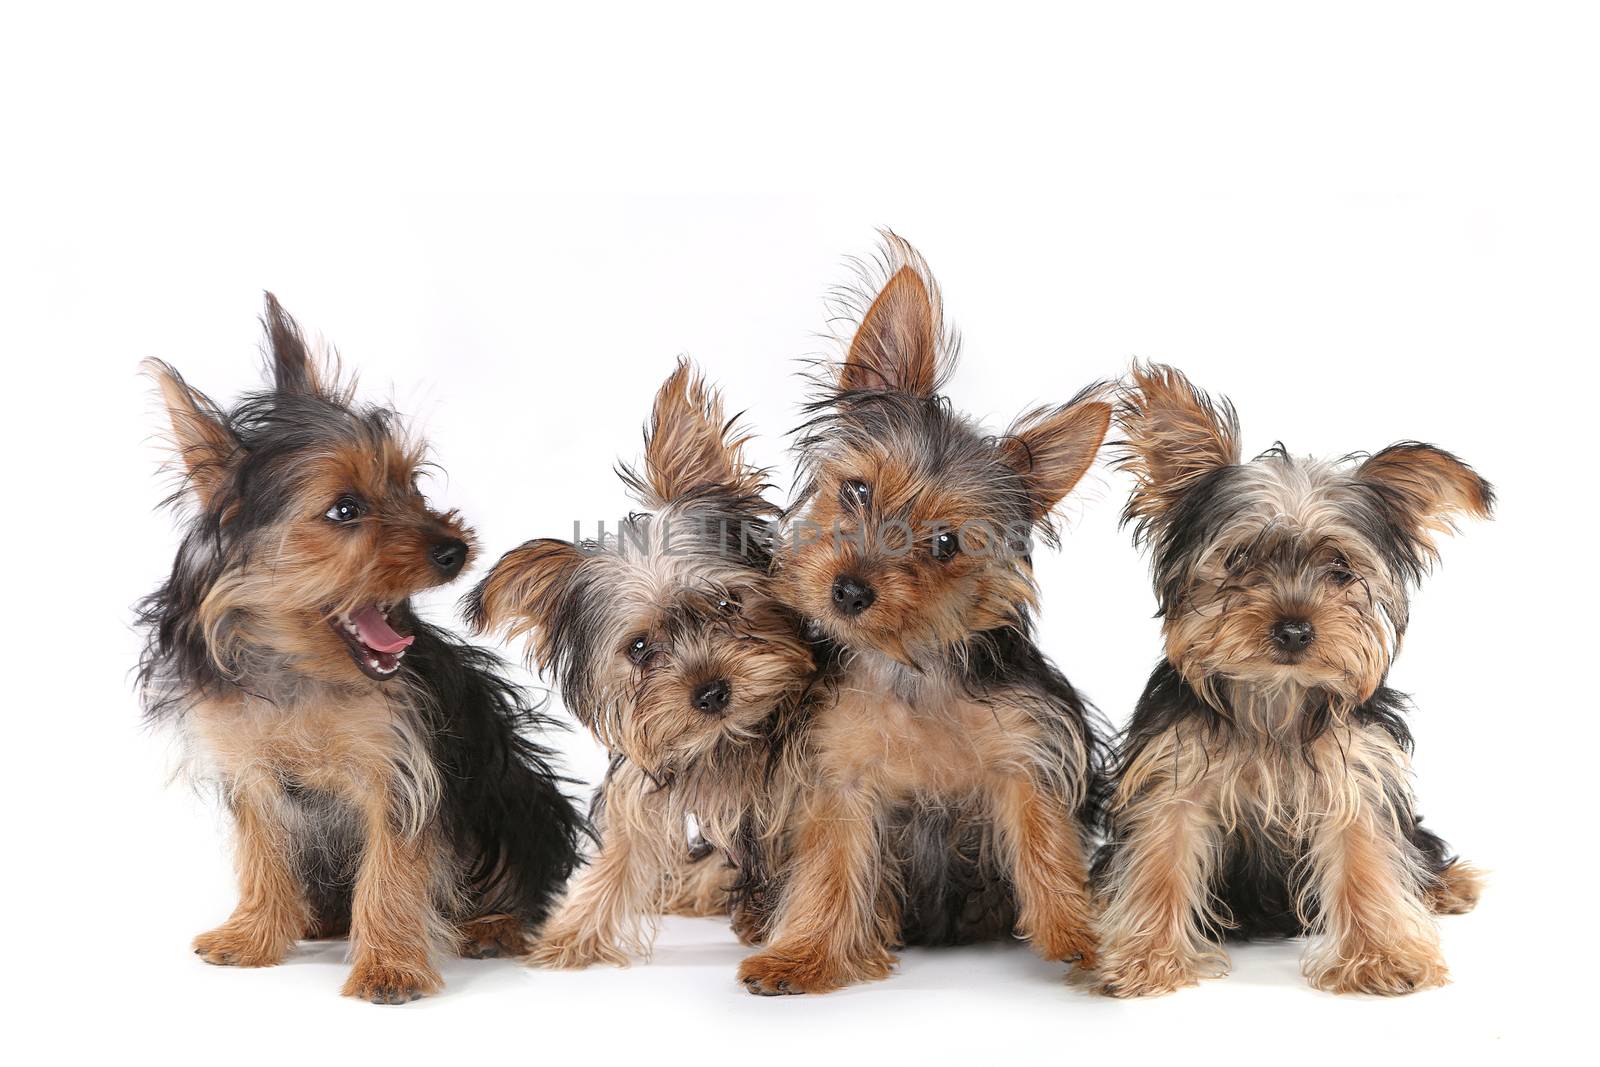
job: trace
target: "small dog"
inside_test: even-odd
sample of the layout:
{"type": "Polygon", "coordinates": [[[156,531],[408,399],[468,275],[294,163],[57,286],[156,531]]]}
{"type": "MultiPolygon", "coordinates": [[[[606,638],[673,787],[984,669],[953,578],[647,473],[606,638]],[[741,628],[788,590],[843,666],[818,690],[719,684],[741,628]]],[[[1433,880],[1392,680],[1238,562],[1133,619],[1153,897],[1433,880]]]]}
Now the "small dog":
{"type": "Polygon", "coordinates": [[[822,992],[889,974],[897,944],[950,942],[1016,931],[1047,959],[1094,961],[1086,835],[1093,824],[1102,742],[1089,708],[1031,640],[1031,537],[1092,464],[1109,425],[1110,405],[1087,398],[1025,415],[1000,437],[987,434],[938,395],[957,348],[944,330],[937,290],[923,260],[901,239],[888,234],[882,283],[869,276],[853,304],[859,322],[842,363],[828,368],[799,443],[802,485],[778,560],[778,592],[840,648],[826,677],[829,693],[794,744],[805,788],[786,818],[777,904],[766,949],[744,960],[739,975],[756,994],[822,992]]]}
{"type": "Polygon", "coordinates": [[[424,450],[403,436],[393,410],[352,404],[352,389],[310,355],[297,325],[268,293],[263,322],[268,335],[270,387],[225,412],[160,361],[146,365],[162,393],[184,482],[172,499],[193,505],[170,578],[138,607],[148,638],[139,673],[147,718],[178,726],[200,775],[215,779],[236,823],[240,902],[227,923],[195,939],[195,953],[215,965],[266,966],[280,962],[299,938],[350,936],[354,966],[342,992],[378,1003],[406,1003],[441,987],[431,952],[445,946],[472,957],[522,952],[524,927],[539,923],[574,864],[584,821],[561,791],[547,752],[518,733],[544,724],[489,652],[463,644],[413,615],[410,596],[456,578],[472,556],[472,534],[456,515],[431,511],[416,483],[424,450]]]}
{"type": "Polygon", "coordinates": [[[1383,684],[1408,622],[1408,593],[1436,557],[1434,537],[1460,515],[1489,516],[1492,488],[1457,457],[1427,444],[1407,443],[1334,463],[1291,457],[1280,445],[1249,463],[1240,463],[1237,418],[1227,402],[1214,403],[1174,369],[1136,366],[1117,416],[1126,438],[1121,462],[1138,482],[1124,514],[1151,553],[1167,653],[1149,681],[1124,738],[1109,810],[1111,838],[1095,865],[1104,896],[1100,981],[1117,997],[1166,993],[1227,970],[1219,939],[1314,935],[1302,966],[1312,985],[1329,991],[1402,994],[1447,980],[1432,913],[1469,911],[1479,894],[1479,875],[1451,855],[1414,813],[1403,697],[1383,684]]]}
{"type": "Polygon", "coordinates": [[[593,815],[602,836],[598,856],[577,878],[529,957],[534,964],[570,969],[648,955],[657,917],[662,911],[727,914],[733,896],[745,901],[734,922],[744,940],[759,937],[758,897],[765,831],[773,822],[772,801],[785,793],[770,780],[783,772],[775,741],[794,718],[814,672],[813,651],[795,614],[774,599],[770,588],[771,524],[778,510],[762,498],[764,472],[745,464],[742,438],[724,417],[719,399],[687,362],[681,362],[659,390],[645,440],[643,472],[618,471],[649,513],[631,515],[605,543],[534,540],[506,554],[468,598],[467,612],[474,626],[530,636],[530,652],[559,682],[565,703],[611,752],[612,762],[597,795],[593,815]],[[688,816],[692,816],[706,845],[691,862],[688,816]]]}

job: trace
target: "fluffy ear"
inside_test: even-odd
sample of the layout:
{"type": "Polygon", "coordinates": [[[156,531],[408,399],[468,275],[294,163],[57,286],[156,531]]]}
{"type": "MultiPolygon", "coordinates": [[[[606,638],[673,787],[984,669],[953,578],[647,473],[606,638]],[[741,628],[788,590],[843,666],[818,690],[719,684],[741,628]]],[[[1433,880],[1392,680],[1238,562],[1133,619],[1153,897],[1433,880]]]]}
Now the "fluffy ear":
{"type": "Polygon", "coordinates": [[[187,484],[194,489],[203,507],[208,507],[226,479],[238,444],[217,407],[203,394],[187,385],[175,369],[160,360],[149,359],[142,365],[159,389],[171,425],[173,449],[185,468],[187,484]]]}
{"type": "Polygon", "coordinates": [[[1069,493],[1091,466],[1109,428],[1112,411],[1110,404],[1091,400],[1080,400],[1055,408],[1039,408],[1021,417],[1013,424],[999,444],[1008,464],[1022,476],[1032,503],[1035,519],[1041,519],[1069,493]]]}
{"type": "Polygon", "coordinates": [[[477,632],[500,630],[510,640],[531,632],[534,636],[533,649],[541,665],[548,666],[554,658],[550,643],[552,623],[561,600],[585,556],[574,544],[554,539],[538,539],[526,543],[504,555],[484,579],[465,596],[462,613],[477,632]]]}
{"type": "Polygon", "coordinates": [[[1356,471],[1357,479],[1376,488],[1395,512],[1402,527],[1431,550],[1433,532],[1454,532],[1454,520],[1461,515],[1487,519],[1493,512],[1494,489],[1467,464],[1447,451],[1420,442],[1401,442],[1370,456],[1356,471]]]}
{"type": "Polygon", "coordinates": [[[682,358],[658,391],[644,438],[644,467],[643,474],[624,468],[619,473],[647,507],[660,507],[697,489],[708,487],[724,488],[743,496],[758,495],[762,487],[763,472],[746,465],[743,455],[744,438],[724,416],[720,398],[688,360],[682,358]]]}
{"type": "Polygon", "coordinates": [[[1135,476],[1136,485],[1124,516],[1144,522],[1156,520],[1206,474],[1240,462],[1237,415],[1227,400],[1215,401],[1194,386],[1180,372],[1166,365],[1135,365],[1117,407],[1116,420],[1125,437],[1117,463],[1135,476]]]}
{"type": "Polygon", "coordinates": [[[840,390],[895,390],[918,396],[933,396],[945,376],[947,340],[944,333],[938,290],[919,254],[905,242],[892,234],[885,234],[887,261],[902,264],[872,300],[851,342],[839,375],[840,390]]]}
{"type": "Polygon", "coordinates": [[[266,291],[264,311],[261,320],[268,338],[270,366],[276,391],[288,394],[316,394],[322,391],[317,366],[310,353],[298,324],[281,306],[274,294],[266,291]]]}

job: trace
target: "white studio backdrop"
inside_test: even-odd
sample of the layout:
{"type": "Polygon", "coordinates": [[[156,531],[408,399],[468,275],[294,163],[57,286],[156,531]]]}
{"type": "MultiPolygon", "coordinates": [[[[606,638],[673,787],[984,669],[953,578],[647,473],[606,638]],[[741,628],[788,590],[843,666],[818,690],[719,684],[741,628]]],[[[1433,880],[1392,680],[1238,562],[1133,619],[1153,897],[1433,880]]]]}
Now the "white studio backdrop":
{"type": "MultiPolygon", "coordinates": [[[[74,22],[8,14],[10,194],[0,204],[0,288],[11,386],[3,399],[13,502],[6,547],[21,585],[13,601],[6,794],[16,1051],[254,1062],[384,1056],[688,1061],[1173,1059],[1508,1058],[1566,1036],[1595,944],[1586,904],[1593,721],[1591,462],[1599,282],[1591,29],[1574,9],[1376,8],[1293,20],[1265,6],[1211,19],[1132,4],[1119,15],[972,9],[937,25],[924,11],[722,9],[679,26],[655,10],[607,22],[476,10],[415,21],[333,11],[97,13],[74,22]],[[1416,437],[1458,452],[1498,487],[1498,518],[1463,528],[1420,593],[1392,683],[1414,695],[1420,810],[1454,846],[1493,875],[1478,912],[1442,921],[1453,985],[1396,1001],[1334,998],[1304,985],[1294,945],[1235,948],[1233,977],[1156,1001],[1115,1003],[1072,988],[1019,945],[908,954],[891,980],[819,998],[753,999],[732,978],[741,950],[713,921],[670,921],[653,964],[572,974],[527,971],[508,961],[447,962],[445,995],[392,1011],[339,999],[340,947],[305,947],[281,968],[250,973],[203,966],[187,946],[233,905],[223,819],[209,799],[166,781],[172,740],[138,725],[130,606],[161,579],[177,540],[158,476],[160,417],[137,362],[157,355],[222,402],[257,384],[261,289],[337,348],[368,399],[391,400],[430,441],[442,471],[428,491],[474,524],[483,548],[471,573],[423,602],[437,622],[503,550],[627,511],[613,463],[636,457],[651,395],[681,352],[695,359],[757,435],[751,451],[789,489],[804,357],[829,353],[825,298],[888,225],[925,253],[965,342],[949,394],[990,426],[1153,358],[1237,403],[1249,454],[1282,440],[1293,452],[1334,455],[1416,437]]],[[[1117,524],[1128,478],[1100,464],[1063,508],[1063,548],[1038,555],[1041,645],[1113,722],[1123,724],[1160,650],[1146,563],[1117,524]]],[[[602,753],[576,728],[554,739],[575,777],[597,780],[602,753]]]]}

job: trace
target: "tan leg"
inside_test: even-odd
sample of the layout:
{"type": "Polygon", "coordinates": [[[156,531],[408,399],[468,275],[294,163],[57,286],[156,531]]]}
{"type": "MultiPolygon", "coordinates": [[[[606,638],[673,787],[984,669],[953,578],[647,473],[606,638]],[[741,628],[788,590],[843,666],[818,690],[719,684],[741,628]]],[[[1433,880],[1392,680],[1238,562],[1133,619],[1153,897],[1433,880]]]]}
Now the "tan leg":
{"type": "Polygon", "coordinates": [[[348,916],[338,920],[322,921],[313,919],[303,936],[307,940],[319,941],[324,940],[340,940],[349,937],[349,927],[348,916]]]}
{"type": "Polygon", "coordinates": [[[431,948],[443,925],[434,908],[434,870],[438,851],[425,834],[404,834],[392,825],[387,804],[373,803],[367,813],[367,838],[354,889],[351,933],[353,968],[342,990],[345,995],[383,1004],[405,1003],[439,990],[443,981],[431,963],[431,948]]]}
{"type": "Polygon", "coordinates": [[[731,928],[740,944],[750,947],[758,946],[766,941],[769,918],[762,901],[741,899],[732,905],[730,919],[731,928]]]}
{"type": "Polygon", "coordinates": [[[725,918],[730,915],[731,897],[729,889],[739,875],[719,849],[695,859],[684,852],[678,859],[664,886],[668,894],[661,905],[663,914],[697,917],[725,918]]]}
{"type": "Polygon", "coordinates": [[[1099,973],[1101,990],[1110,995],[1124,997],[1165,994],[1227,972],[1227,955],[1202,932],[1201,919],[1210,913],[1217,835],[1216,818],[1191,796],[1173,792],[1169,786],[1148,791],[1136,799],[1118,819],[1126,828],[1106,884],[1104,906],[1099,919],[1101,954],[1099,973]]]}
{"type": "Polygon", "coordinates": [[[1425,900],[1430,910],[1435,914],[1464,914],[1471,911],[1476,905],[1483,889],[1484,877],[1481,871],[1457,859],[1430,882],[1425,892],[1425,900]]]}
{"type": "Polygon", "coordinates": [[[1311,844],[1312,879],[1317,901],[1319,934],[1304,957],[1302,969],[1313,986],[1329,991],[1397,995],[1447,982],[1447,971],[1439,950],[1438,934],[1423,895],[1424,879],[1394,820],[1364,804],[1351,819],[1318,829],[1311,844]]]}
{"type": "Polygon", "coordinates": [[[991,803],[1002,843],[1008,855],[1019,904],[1018,933],[1029,940],[1036,953],[1049,960],[1078,960],[1086,967],[1094,966],[1096,944],[1082,832],[1065,804],[1042,791],[1037,783],[1025,776],[1007,776],[994,785],[991,803]]]}
{"type": "Polygon", "coordinates": [[[288,829],[271,813],[271,801],[242,793],[231,802],[236,828],[236,863],[240,899],[232,915],[222,926],[196,937],[193,950],[210,964],[251,967],[279,964],[300,936],[311,926],[311,917],[299,879],[294,870],[288,829]]]}
{"type": "Polygon", "coordinates": [[[799,813],[789,877],[767,949],[742,961],[738,976],[751,992],[763,995],[825,992],[856,982],[887,978],[896,960],[886,947],[895,933],[879,905],[881,845],[875,800],[863,791],[842,791],[821,786],[805,811],[799,813]]]}
{"type": "Polygon", "coordinates": [[[529,965],[562,969],[580,969],[600,962],[626,967],[630,954],[648,958],[662,904],[664,881],[670,875],[670,856],[687,847],[681,824],[675,833],[660,791],[648,790],[641,776],[625,768],[607,779],[600,848],[588,866],[580,871],[527,957],[529,965]]]}

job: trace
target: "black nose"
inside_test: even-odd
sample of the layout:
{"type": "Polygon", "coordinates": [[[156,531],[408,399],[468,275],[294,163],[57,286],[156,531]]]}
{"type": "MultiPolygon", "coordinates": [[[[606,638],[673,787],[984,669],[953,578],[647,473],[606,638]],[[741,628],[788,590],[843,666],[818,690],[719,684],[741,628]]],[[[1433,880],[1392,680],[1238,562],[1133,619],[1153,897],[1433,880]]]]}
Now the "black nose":
{"type": "Polygon", "coordinates": [[[856,616],[868,609],[875,601],[876,595],[872,588],[854,576],[840,576],[835,579],[832,588],[832,597],[836,610],[848,616],[856,616]]]}
{"type": "Polygon", "coordinates": [[[694,707],[703,712],[713,714],[722,712],[727,706],[731,697],[731,685],[726,679],[720,679],[699,685],[692,693],[691,700],[694,707]]]}
{"type": "Polygon", "coordinates": [[[467,557],[468,547],[464,541],[452,538],[437,542],[428,553],[437,570],[446,578],[453,578],[461,569],[467,557]]]}
{"type": "Polygon", "coordinates": [[[1298,653],[1311,644],[1314,638],[1314,630],[1310,623],[1300,620],[1282,620],[1270,628],[1269,635],[1274,644],[1285,651],[1298,653]]]}

